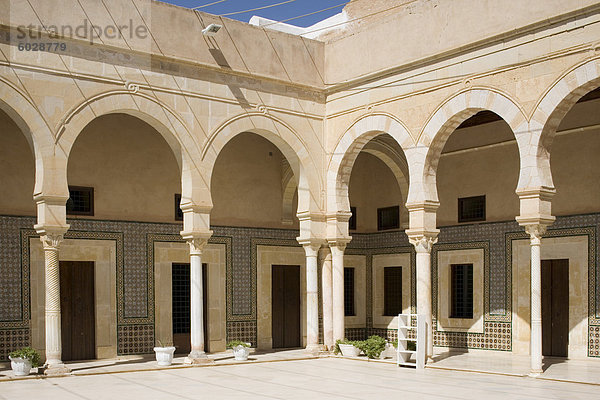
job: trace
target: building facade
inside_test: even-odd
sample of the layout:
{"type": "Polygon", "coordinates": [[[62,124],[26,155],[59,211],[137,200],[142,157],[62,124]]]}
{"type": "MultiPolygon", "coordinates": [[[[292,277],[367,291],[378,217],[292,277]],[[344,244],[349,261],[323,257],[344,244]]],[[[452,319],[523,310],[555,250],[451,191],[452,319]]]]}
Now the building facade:
{"type": "Polygon", "coordinates": [[[587,359],[600,356],[600,303],[597,232],[600,221],[600,158],[600,3],[589,0],[536,1],[482,0],[351,1],[331,26],[291,35],[282,24],[255,26],[153,1],[63,1],[58,8],[53,2],[1,0],[0,25],[0,359],[26,344],[43,351],[50,371],[64,372],[63,360],[151,353],[155,344],[174,344],[193,362],[203,362],[206,352],[222,351],[230,340],[245,340],[259,348],[304,347],[313,352],[332,347],[335,340],[379,334],[394,339],[398,311],[424,313],[430,320],[429,355],[434,346],[530,354],[533,374],[541,372],[542,355],[587,359]],[[200,33],[210,23],[222,26],[213,37],[200,33]]]}

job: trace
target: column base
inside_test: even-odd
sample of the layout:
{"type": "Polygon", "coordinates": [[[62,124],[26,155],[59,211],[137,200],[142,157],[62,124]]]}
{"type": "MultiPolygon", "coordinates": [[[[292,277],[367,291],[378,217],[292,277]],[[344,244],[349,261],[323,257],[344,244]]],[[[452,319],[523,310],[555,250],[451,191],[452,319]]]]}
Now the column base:
{"type": "Polygon", "coordinates": [[[531,370],[531,372],[527,375],[530,377],[536,377],[540,376],[543,372],[543,370],[531,370]]]}
{"type": "Polygon", "coordinates": [[[71,370],[63,363],[57,363],[49,365],[44,365],[44,375],[49,376],[53,376],[66,375],[71,373],[71,370]]]}
{"type": "Polygon", "coordinates": [[[192,351],[184,360],[184,364],[189,365],[193,365],[210,364],[214,363],[214,360],[208,357],[205,352],[197,352],[192,351]]]}
{"type": "Polygon", "coordinates": [[[325,346],[324,346],[320,344],[311,344],[313,345],[309,345],[305,348],[305,352],[315,356],[325,351],[325,346]]]}

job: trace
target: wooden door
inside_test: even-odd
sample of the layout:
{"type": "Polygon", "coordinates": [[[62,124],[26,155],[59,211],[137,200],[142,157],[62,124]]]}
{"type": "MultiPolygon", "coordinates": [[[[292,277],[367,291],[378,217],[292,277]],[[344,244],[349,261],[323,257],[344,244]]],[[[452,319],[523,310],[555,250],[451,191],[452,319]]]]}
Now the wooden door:
{"type": "Polygon", "coordinates": [[[544,356],[568,357],[569,311],[569,276],[568,259],[563,259],[559,260],[542,260],[542,352],[544,356]]]}
{"type": "Polygon", "coordinates": [[[66,261],[60,261],[60,289],[61,311],[61,331],[62,361],[81,360],[87,360],[96,358],[95,331],[94,262],[66,261]]]}
{"type": "MultiPolygon", "coordinates": [[[[191,325],[190,314],[190,292],[191,288],[190,277],[190,263],[172,263],[172,315],[173,337],[173,344],[176,348],[176,354],[186,354],[190,352],[191,348],[191,344],[190,329],[191,325]]],[[[205,351],[209,352],[208,321],[208,271],[207,264],[202,264],[203,300],[203,325],[204,331],[205,351]]]]}
{"type": "Polygon", "coordinates": [[[272,332],[273,348],[289,348],[301,346],[300,331],[300,266],[272,265],[272,332]]]}

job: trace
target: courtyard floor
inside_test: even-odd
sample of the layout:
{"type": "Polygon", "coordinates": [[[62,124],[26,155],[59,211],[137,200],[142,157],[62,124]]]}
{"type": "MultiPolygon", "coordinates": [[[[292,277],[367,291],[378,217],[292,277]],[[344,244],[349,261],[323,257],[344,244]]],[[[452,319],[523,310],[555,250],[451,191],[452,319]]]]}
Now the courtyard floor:
{"type": "Polygon", "coordinates": [[[222,399],[332,399],[338,398],[359,399],[405,398],[431,399],[597,399],[599,387],[594,385],[536,379],[524,377],[445,370],[430,368],[423,370],[401,368],[389,363],[366,362],[337,358],[314,359],[264,363],[225,365],[208,368],[181,368],[111,374],[66,377],[51,379],[32,379],[0,382],[0,399],[27,399],[36,398],[69,400],[74,399],[222,399]]]}

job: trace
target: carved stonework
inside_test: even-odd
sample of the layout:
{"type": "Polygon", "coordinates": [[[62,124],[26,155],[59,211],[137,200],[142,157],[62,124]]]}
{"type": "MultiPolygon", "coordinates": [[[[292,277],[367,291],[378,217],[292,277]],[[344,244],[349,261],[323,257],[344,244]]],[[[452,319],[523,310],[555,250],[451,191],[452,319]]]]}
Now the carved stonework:
{"type": "Polygon", "coordinates": [[[409,242],[414,246],[417,253],[430,253],[434,244],[437,243],[437,235],[433,236],[434,235],[419,235],[417,236],[409,237],[409,242]]]}
{"type": "Polygon", "coordinates": [[[62,233],[58,234],[47,234],[39,237],[43,245],[44,250],[58,250],[60,243],[64,240],[64,236],[62,233]]]}
{"type": "Polygon", "coordinates": [[[547,225],[541,224],[533,224],[531,225],[526,225],[525,228],[526,232],[530,235],[531,244],[534,245],[540,245],[542,236],[546,233],[547,225]]]}
{"type": "Polygon", "coordinates": [[[193,255],[201,255],[204,247],[208,242],[209,238],[208,237],[204,237],[198,238],[190,238],[186,240],[186,241],[190,248],[190,254],[193,255]]]}

